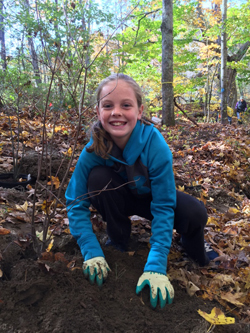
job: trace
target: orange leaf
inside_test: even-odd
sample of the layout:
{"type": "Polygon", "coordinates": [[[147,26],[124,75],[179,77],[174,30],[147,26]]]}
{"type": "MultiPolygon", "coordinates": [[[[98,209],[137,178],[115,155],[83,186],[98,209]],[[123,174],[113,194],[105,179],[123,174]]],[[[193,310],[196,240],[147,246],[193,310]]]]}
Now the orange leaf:
{"type": "Polygon", "coordinates": [[[43,252],[41,255],[40,260],[54,262],[55,258],[54,257],[54,253],[52,252],[43,252]]]}
{"type": "Polygon", "coordinates": [[[10,233],[10,230],[4,228],[0,228],[0,235],[6,235],[10,233]]]}
{"type": "Polygon", "coordinates": [[[69,263],[67,259],[65,257],[63,253],[58,252],[56,253],[55,254],[55,261],[59,261],[67,264],[69,263]]]}
{"type": "Polygon", "coordinates": [[[52,183],[50,180],[48,183],[48,185],[51,185],[53,183],[54,186],[55,184],[55,188],[58,189],[60,185],[60,182],[58,177],[51,176],[50,178],[52,179],[52,183]]]}

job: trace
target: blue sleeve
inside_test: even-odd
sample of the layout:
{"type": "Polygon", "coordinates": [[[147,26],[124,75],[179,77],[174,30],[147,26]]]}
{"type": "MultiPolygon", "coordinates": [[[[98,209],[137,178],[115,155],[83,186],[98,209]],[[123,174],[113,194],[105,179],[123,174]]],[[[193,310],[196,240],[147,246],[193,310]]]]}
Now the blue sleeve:
{"type": "Polygon", "coordinates": [[[235,108],[236,109],[237,109],[238,103],[237,101],[235,108]]]}
{"type": "Polygon", "coordinates": [[[84,148],[80,156],[73,174],[66,191],[66,197],[67,213],[69,220],[69,224],[70,232],[77,241],[84,259],[86,260],[99,256],[105,257],[96,236],[93,231],[90,219],[90,212],[89,210],[90,202],[87,196],[88,189],[87,188],[87,183],[89,174],[93,167],[104,163],[104,160],[92,153],[88,153],[84,148]]]}
{"type": "Polygon", "coordinates": [[[151,227],[152,229],[152,234],[150,240],[151,247],[145,267],[143,271],[151,271],[166,274],[167,266],[167,259],[172,241],[172,236],[174,224],[174,210],[176,206],[176,191],[172,163],[172,154],[168,146],[160,132],[158,131],[154,133],[154,134],[148,148],[148,165],[149,177],[151,181],[152,200],[151,205],[151,211],[153,218],[151,227]]]}

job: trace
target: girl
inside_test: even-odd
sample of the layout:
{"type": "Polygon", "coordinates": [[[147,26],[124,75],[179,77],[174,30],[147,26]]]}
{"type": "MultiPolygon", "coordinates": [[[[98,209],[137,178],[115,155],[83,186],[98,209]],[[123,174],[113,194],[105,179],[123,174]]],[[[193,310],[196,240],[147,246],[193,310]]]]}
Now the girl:
{"type": "Polygon", "coordinates": [[[114,74],[103,80],[97,90],[97,108],[98,121],[93,127],[90,141],[82,151],[66,192],[69,223],[71,233],[76,239],[80,247],[84,259],[83,268],[84,275],[89,278],[91,283],[95,282],[100,286],[107,277],[110,270],[100,245],[92,229],[89,207],[91,203],[102,216],[107,223],[107,231],[111,244],[123,251],[127,249],[131,231],[131,223],[128,216],[137,215],[144,217],[152,221],[152,235],[150,241],[151,247],[143,273],[139,279],[136,290],[137,295],[145,286],[149,284],[151,305],[155,309],[159,298],[160,306],[164,307],[166,303],[171,303],[174,296],[174,290],[166,274],[168,253],[171,245],[173,228],[182,235],[182,242],[187,254],[201,265],[206,265],[209,261],[204,248],[204,229],[207,219],[207,214],[203,203],[184,193],[176,191],[172,165],[172,155],[168,146],[161,134],[153,125],[145,123],[142,118],[143,109],[141,89],[133,79],[123,74],[114,74]]]}

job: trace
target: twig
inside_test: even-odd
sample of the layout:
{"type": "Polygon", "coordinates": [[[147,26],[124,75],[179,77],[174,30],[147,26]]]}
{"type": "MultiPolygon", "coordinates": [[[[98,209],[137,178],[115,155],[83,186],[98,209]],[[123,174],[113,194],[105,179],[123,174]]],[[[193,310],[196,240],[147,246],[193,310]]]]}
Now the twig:
{"type": "Polygon", "coordinates": [[[60,200],[56,195],[54,195],[52,191],[47,188],[42,184],[38,181],[36,181],[38,184],[39,185],[44,189],[48,191],[46,192],[50,192],[48,193],[53,196],[58,202],[64,206],[66,205],[61,201],[60,200]]]}
{"type": "Polygon", "coordinates": [[[174,105],[183,113],[185,117],[195,124],[197,126],[199,126],[196,121],[188,116],[182,108],[178,105],[176,101],[176,97],[174,97],[174,105]]]}
{"type": "Polygon", "coordinates": [[[144,13],[142,17],[138,20],[138,27],[136,33],[134,44],[133,46],[135,46],[137,42],[138,32],[139,34],[141,20],[143,19],[148,15],[158,12],[158,11],[162,9],[160,8],[157,9],[147,13],[144,13]]]}
{"type": "Polygon", "coordinates": [[[110,183],[113,180],[111,179],[108,184],[104,186],[104,188],[100,190],[96,190],[91,192],[86,193],[80,196],[73,200],[70,204],[66,205],[66,207],[71,206],[68,210],[68,213],[75,204],[81,201],[83,201],[87,199],[87,198],[91,198],[95,196],[100,195],[102,192],[107,191],[111,191],[116,190],[128,184],[133,183],[140,180],[140,177],[139,179],[132,181],[130,181],[118,186],[119,187],[111,188],[107,189],[107,187],[110,183]],[[87,196],[89,197],[84,198],[82,197],[87,196]],[[97,194],[92,194],[95,193],[97,194]],[[82,200],[77,200],[80,199],[82,200]]]}

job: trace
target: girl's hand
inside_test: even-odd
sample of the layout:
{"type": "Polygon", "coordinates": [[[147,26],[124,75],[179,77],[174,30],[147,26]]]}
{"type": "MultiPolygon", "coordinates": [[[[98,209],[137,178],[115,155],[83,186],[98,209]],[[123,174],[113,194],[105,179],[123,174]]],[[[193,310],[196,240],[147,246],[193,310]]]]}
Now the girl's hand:
{"type": "Polygon", "coordinates": [[[167,304],[165,303],[171,304],[173,300],[174,296],[174,289],[167,276],[166,275],[154,272],[144,272],[139,279],[137,284],[136,291],[137,296],[147,284],[150,288],[150,301],[152,308],[156,308],[159,298],[160,307],[162,308],[167,304]]]}
{"type": "Polygon", "coordinates": [[[89,279],[90,283],[94,284],[95,281],[99,287],[100,287],[107,278],[109,270],[110,271],[111,271],[104,257],[97,257],[84,261],[82,268],[83,268],[83,272],[85,277],[89,279]]]}

